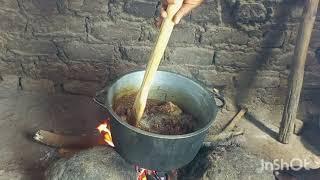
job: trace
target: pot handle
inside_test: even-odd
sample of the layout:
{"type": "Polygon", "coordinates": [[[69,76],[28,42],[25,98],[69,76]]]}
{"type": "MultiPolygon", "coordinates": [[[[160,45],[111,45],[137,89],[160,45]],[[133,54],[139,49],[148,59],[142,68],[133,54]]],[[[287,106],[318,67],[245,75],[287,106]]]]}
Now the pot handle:
{"type": "Polygon", "coordinates": [[[216,101],[217,99],[222,102],[220,104],[222,105],[217,105],[218,108],[223,108],[225,104],[225,100],[223,96],[219,93],[217,89],[213,88],[213,89],[214,90],[210,91],[215,99],[216,101]]]}
{"type": "Polygon", "coordinates": [[[103,100],[104,102],[104,98],[103,95],[106,94],[108,88],[105,88],[96,93],[96,95],[93,99],[94,102],[100,106],[104,108],[109,109],[105,104],[104,106],[103,100]]]}

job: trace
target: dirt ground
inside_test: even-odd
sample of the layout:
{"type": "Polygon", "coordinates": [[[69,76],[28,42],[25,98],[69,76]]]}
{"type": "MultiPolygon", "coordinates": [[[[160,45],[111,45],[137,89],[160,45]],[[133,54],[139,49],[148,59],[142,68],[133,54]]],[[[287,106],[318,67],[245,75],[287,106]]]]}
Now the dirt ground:
{"type": "Polygon", "coordinates": [[[31,84],[25,86],[24,90],[18,89],[18,77],[4,77],[4,81],[0,82],[0,153],[1,157],[0,162],[0,180],[17,179],[29,180],[41,179],[41,175],[44,169],[50,161],[55,151],[54,149],[37,143],[33,141],[32,136],[35,131],[39,129],[43,129],[53,131],[67,133],[85,133],[89,131],[94,131],[99,121],[103,118],[97,110],[97,108],[90,98],[82,96],[68,95],[56,93],[53,94],[51,88],[46,88],[48,84],[32,83],[32,89],[37,89],[30,91],[28,89],[31,84]]]}
{"type": "Polygon", "coordinates": [[[320,132],[318,127],[312,128],[307,127],[302,131],[303,133],[299,136],[293,134],[290,139],[290,144],[283,144],[277,141],[279,129],[277,125],[272,124],[271,118],[281,119],[281,112],[282,108],[276,107],[272,107],[268,109],[266,108],[256,108],[255,111],[247,112],[241,123],[239,123],[239,127],[245,129],[245,135],[246,141],[243,146],[250,152],[259,156],[266,161],[276,162],[277,161],[283,161],[283,164],[287,163],[298,166],[301,165],[300,161],[305,161],[308,163],[305,163],[306,168],[311,168],[315,169],[320,168],[320,150],[319,141],[315,139],[320,136],[320,132]],[[314,139],[315,141],[310,141],[310,139],[314,139]]]}

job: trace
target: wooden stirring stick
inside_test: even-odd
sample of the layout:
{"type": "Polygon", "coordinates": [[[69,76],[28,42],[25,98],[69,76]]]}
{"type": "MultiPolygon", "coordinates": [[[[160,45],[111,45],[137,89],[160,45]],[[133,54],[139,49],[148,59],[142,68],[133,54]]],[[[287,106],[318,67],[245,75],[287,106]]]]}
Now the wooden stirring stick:
{"type": "Polygon", "coordinates": [[[153,79],[162,58],[167,45],[174,26],[173,18],[176,13],[180,8],[182,6],[183,0],[176,0],[174,4],[169,4],[166,11],[167,12],[167,16],[162,22],[159,35],[148,62],[147,68],[145,72],[143,81],[135,100],[133,108],[135,108],[133,110],[135,117],[135,124],[140,120],[144,112],[148,95],[152,82],[153,79]]]}

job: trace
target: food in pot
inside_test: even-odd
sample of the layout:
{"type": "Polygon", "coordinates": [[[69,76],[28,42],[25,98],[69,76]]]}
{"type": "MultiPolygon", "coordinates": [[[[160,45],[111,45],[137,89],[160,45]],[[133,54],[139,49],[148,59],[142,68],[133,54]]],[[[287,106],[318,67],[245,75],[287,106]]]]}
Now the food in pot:
{"type": "Polygon", "coordinates": [[[135,124],[134,121],[133,106],[136,94],[131,94],[127,95],[124,95],[116,99],[113,104],[113,109],[121,119],[143,130],[154,133],[168,135],[177,135],[186,134],[195,131],[195,121],[194,117],[190,114],[184,111],[179,107],[172,102],[162,102],[158,100],[148,99],[147,102],[144,114],[140,121],[135,124]]]}

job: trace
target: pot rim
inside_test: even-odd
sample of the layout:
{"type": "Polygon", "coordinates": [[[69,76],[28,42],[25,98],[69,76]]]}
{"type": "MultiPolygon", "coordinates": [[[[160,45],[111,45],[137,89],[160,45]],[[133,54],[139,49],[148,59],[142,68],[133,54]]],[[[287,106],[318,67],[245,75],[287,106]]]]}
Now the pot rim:
{"type": "MultiPolygon", "coordinates": [[[[210,121],[203,127],[197,130],[190,133],[179,135],[168,135],[158,134],[142,130],[123,121],[108,104],[106,105],[94,99],[96,103],[97,103],[107,109],[111,116],[113,116],[115,120],[124,126],[137,133],[147,136],[155,138],[164,139],[182,139],[192,137],[197,135],[203,133],[209,129],[215,119],[217,112],[215,114],[213,111],[213,117],[211,117],[210,121]]],[[[213,94],[200,82],[192,79],[184,75],[183,75],[165,70],[157,70],[157,72],[163,72],[176,75],[176,76],[180,76],[182,78],[186,79],[199,86],[207,93],[208,93],[211,101],[215,103],[212,104],[216,107],[216,112],[218,108],[218,107],[215,100],[211,94],[213,94]]],[[[113,84],[125,76],[134,73],[141,72],[145,72],[145,70],[135,70],[127,73],[112,81],[111,85],[104,88],[108,93],[108,91],[113,84]]],[[[111,126],[111,130],[112,132],[112,128],[111,126]]]]}

